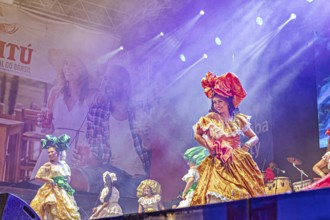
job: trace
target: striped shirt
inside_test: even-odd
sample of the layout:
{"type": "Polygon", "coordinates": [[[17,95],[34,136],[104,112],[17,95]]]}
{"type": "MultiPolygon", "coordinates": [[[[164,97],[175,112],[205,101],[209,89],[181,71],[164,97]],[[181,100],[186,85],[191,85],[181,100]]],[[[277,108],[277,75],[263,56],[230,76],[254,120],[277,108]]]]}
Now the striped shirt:
{"type": "MultiPolygon", "coordinates": [[[[111,156],[110,135],[110,120],[109,120],[111,113],[111,103],[107,102],[108,103],[96,104],[90,107],[87,117],[87,129],[86,136],[87,140],[90,145],[90,152],[105,164],[109,164],[111,156]]],[[[135,119],[135,111],[133,107],[128,107],[128,119],[135,150],[142,162],[146,173],[149,175],[150,169],[151,154],[149,150],[145,149],[142,145],[142,140],[138,133],[134,123],[135,119]]]]}

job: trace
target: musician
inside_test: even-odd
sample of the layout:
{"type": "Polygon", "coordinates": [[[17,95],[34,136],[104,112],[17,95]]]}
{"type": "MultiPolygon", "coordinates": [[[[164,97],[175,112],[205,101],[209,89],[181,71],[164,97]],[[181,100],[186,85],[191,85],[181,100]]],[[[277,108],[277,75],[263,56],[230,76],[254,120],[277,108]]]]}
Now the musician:
{"type": "Polygon", "coordinates": [[[265,171],[264,180],[266,182],[268,182],[273,181],[276,175],[275,174],[275,170],[279,168],[278,167],[276,163],[272,161],[268,164],[268,166],[265,171]]]}

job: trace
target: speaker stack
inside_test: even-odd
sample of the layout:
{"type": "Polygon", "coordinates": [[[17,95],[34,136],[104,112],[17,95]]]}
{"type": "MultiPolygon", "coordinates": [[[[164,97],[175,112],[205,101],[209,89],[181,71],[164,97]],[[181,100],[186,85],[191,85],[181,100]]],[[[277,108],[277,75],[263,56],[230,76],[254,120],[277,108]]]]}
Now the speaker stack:
{"type": "Polygon", "coordinates": [[[9,193],[2,193],[4,194],[0,194],[0,219],[7,220],[29,220],[33,219],[36,220],[40,220],[39,216],[38,216],[32,208],[24,201],[16,196],[9,193]]]}

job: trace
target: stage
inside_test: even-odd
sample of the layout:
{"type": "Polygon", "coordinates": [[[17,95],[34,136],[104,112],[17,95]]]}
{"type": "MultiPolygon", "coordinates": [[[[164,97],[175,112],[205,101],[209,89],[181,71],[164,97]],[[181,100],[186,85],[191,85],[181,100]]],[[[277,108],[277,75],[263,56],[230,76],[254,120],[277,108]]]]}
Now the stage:
{"type": "Polygon", "coordinates": [[[250,219],[257,220],[266,220],[306,219],[310,220],[317,219],[330,219],[330,211],[329,207],[330,203],[330,189],[320,189],[311,191],[292,193],[270,196],[259,198],[254,198],[247,200],[243,200],[218,204],[214,204],[188,208],[173,210],[169,210],[146,214],[133,214],[112,218],[110,219],[155,219],[159,220],[164,219],[189,220],[214,219],[218,220],[223,219],[228,219],[246,220],[250,219]]]}
{"type": "MultiPolygon", "coordinates": [[[[283,194],[230,202],[218,204],[213,204],[180,209],[168,209],[163,211],[139,214],[135,213],[125,214],[121,216],[109,218],[101,218],[104,219],[147,219],[158,220],[167,219],[190,220],[213,219],[233,219],[246,220],[250,219],[257,220],[271,219],[271,220],[294,219],[330,219],[330,188],[303,192],[295,192],[283,194]]],[[[37,189],[27,188],[23,188],[17,185],[14,187],[5,183],[1,183],[0,188],[0,194],[4,194],[9,193],[19,198],[28,204],[34,196],[37,189]]],[[[97,195],[86,193],[82,193],[76,192],[75,197],[77,203],[80,208],[80,212],[82,219],[88,219],[91,214],[92,207],[88,207],[90,203],[97,200],[97,195]]],[[[129,202],[130,199],[121,198],[121,203],[129,202]]],[[[17,215],[20,210],[15,210],[13,217],[17,215]]]]}

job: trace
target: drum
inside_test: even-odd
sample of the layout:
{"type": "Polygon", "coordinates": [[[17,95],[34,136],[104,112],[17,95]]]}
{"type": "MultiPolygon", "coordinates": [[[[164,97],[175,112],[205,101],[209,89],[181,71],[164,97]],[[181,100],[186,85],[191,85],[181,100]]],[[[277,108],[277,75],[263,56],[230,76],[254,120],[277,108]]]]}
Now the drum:
{"type": "Polygon", "coordinates": [[[290,184],[290,181],[288,177],[277,177],[271,182],[267,182],[265,185],[265,191],[266,195],[271,195],[287,193],[293,192],[292,191],[290,184]]]}
{"type": "Polygon", "coordinates": [[[312,184],[312,180],[309,179],[307,180],[296,182],[295,182],[292,184],[293,186],[294,191],[297,192],[301,191],[303,188],[308,186],[312,184]]]}
{"type": "Polygon", "coordinates": [[[273,185],[273,181],[272,181],[265,183],[265,188],[264,188],[266,195],[274,195],[273,190],[272,192],[273,185]]]}

